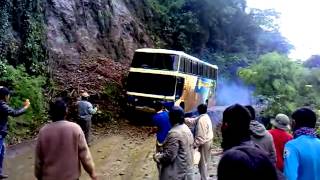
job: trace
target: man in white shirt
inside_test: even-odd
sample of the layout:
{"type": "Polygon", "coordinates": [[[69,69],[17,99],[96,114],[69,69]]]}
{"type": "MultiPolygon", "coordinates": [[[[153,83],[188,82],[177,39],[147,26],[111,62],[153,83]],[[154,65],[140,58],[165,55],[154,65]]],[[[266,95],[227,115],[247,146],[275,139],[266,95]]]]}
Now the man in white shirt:
{"type": "Polygon", "coordinates": [[[207,105],[203,104],[202,104],[198,106],[198,110],[199,116],[195,118],[186,118],[185,120],[186,124],[190,127],[194,127],[194,133],[193,131],[194,137],[194,148],[198,148],[201,155],[200,161],[198,166],[201,176],[201,180],[207,180],[208,178],[208,163],[210,160],[210,151],[212,143],[213,137],[213,129],[211,120],[207,113],[207,105]]]}

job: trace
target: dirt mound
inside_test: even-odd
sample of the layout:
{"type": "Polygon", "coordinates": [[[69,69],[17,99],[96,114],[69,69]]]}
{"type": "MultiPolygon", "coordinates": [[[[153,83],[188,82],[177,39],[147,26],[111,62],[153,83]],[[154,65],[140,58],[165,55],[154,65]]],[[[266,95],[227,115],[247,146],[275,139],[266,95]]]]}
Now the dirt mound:
{"type": "Polygon", "coordinates": [[[124,64],[116,62],[111,59],[103,57],[88,57],[82,59],[77,67],[74,65],[70,66],[66,65],[63,65],[54,72],[54,79],[58,86],[61,92],[68,92],[72,96],[79,93],[82,90],[88,91],[91,94],[98,94],[109,84],[114,84],[123,89],[123,81],[127,74],[129,68],[129,64],[124,64]]]}
{"type": "Polygon", "coordinates": [[[125,93],[124,83],[129,69],[129,64],[118,63],[109,58],[103,57],[86,57],[81,59],[79,65],[71,64],[60,64],[53,73],[53,78],[57,91],[50,94],[51,97],[64,97],[69,106],[68,118],[74,120],[77,118],[77,110],[76,103],[82,90],[87,91],[90,95],[89,101],[95,105],[99,105],[99,109],[98,114],[93,117],[97,121],[108,121],[115,117],[118,117],[122,110],[124,105],[125,93]]]}

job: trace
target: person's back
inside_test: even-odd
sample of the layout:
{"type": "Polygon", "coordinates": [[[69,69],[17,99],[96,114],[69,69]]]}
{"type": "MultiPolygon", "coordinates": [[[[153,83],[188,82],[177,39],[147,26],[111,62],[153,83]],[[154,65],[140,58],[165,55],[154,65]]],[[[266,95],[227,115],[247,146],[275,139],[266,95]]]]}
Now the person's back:
{"type": "Polygon", "coordinates": [[[157,135],[157,140],[161,145],[165,139],[166,138],[168,133],[171,128],[171,125],[169,119],[169,115],[167,111],[161,111],[154,115],[153,120],[153,124],[158,128],[157,135]]]}
{"type": "Polygon", "coordinates": [[[286,145],[284,157],[285,157],[285,163],[284,172],[288,180],[320,180],[320,141],[318,138],[304,135],[288,142],[286,145]],[[286,164],[290,164],[290,166],[286,166],[286,164]]]}
{"type": "Polygon", "coordinates": [[[269,159],[267,155],[264,151],[254,147],[250,146],[237,146],[225,152],[220,161],[218,167],[218,180],[237,180],[235,179],[244,180],[278,180],[277,172],[273,164],[269,159]]]}
{"type": "Polygon", "coordinates": [[[172,144],[174,143],[176,147],[176,154],[175,154],[168,156],[165,155],[164,157],[170,157],[173,159],[167,158],[162,158],[164,159],[160,160],[164,162],[162,167],[160,179],[183,179],[184,177],[188,177],[188,174],[191,173],[193,164],[193,152],[192,148],[193,140],[193,136],[190,130],[187,125],[183,124],[182,125],[178,125],[173,127],[170,131],[164,145],[164,149],[163,151],[164,153],[169,152],[167,153],[172,152],[173,149],[166,145],[166,143],[168,144],[172,144]]]}
{"type": "Polygon", "coordinates": [[[254,121],[254,120],[250,122],[250,130],[252,134],[251,136],[251,140],[261,147],[268,155],[270,159],[273,163],[276,163],[276,155],[275,148],[272,135],[268,132],[262,124],[257,121],[254,121]]]}
{"type": "Polygon", "coordinates": [[[320,141],[317,137],[315,129],[317,118],[315,113],[311,109],[305,108],[301,108],[292,113],[294,135],[294,139],[290,141],[285,145],[284,158],[284,174],[288,180],[320,180],[320,141]]]}
{"type": "Polygon", "coordinates": [[[200,131],[202,131],[203,137],[202,137],[204,142],[209,142],[209,141],[211,142],[212,140],[214,135],[213,134],[213,129],[211,120],[208,114],[206,113],[201,115],[200,114],[199,119],[198,126],[196,132],[197,134],[200,131]]]}
{"type": "MultiPolygon", "coordinates": [[[[88,156],[90,153],[87,152],[87,147],[81,128],[76,124],[71,122],[65,121],[58,121],[47,125],[42,128],[39,133],[37,149],[38,149],[40,157],[42,157],[42,173],[40,176],[44,179],[52,180],[57,179],[61,180],[78,179],[81,173],[80,156],[88,156]]],[[[92,161],[91,157],[87,157],[87,160],[92,161]]],[[[93,164],[93,162],[85,162],[88,163],[93,164]]]]}
{"type": "Polygon", "coordinates": [[[291,134],[290,134],[284,130],[280,129],[273,129],[269,131],[270,133],[273,137],[274,142],[276,151],[277,158],[277,162],[276,165],[279,170],[283,171],[283,160],[284,148],[285,144],[293,138],[291,134]]]}
{"type": "Polygon", "coordinates": [[[85,100],[82,100],[77,103],[78,107],[78,109],[79,117],[85,120],[89,119],[90,121],[93,113],[94,115],[94,111],[93,106],[90,102],[85,100]]]}

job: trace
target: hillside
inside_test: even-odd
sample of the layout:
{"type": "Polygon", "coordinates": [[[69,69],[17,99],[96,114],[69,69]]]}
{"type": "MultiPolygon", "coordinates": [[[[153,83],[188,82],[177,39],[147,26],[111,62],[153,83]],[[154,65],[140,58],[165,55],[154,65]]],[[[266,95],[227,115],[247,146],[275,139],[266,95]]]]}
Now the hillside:
{"type": "Polygon", "coordinates": [[[124,82],[129,65],[135,49],[144,47],[173,49],[184,51],[219,66],[220,75],[237,82],[239,79],[237,74],[239,67],[246,67],[256,62],[259,56],[274,51],[286,55],[292,47],[280,33],[274,21],[279,15],[272,10],[266,10],[248,9],[244,0],[122,0],[1,0],[0,6],[0,83],[18,92],[10,103],[14,106],[20,106],[23,100],[27,98],[32,102],[32,110],[23,118],[29,121],[21,123],[19,120],[11,125],[12,132],[19,127],[23,127],[22,136],[31,129],[32,133],[45,120],[46,102],[58,95],[66,96],[75,100],[80,90],[88,90],[92,95],[94,102],[104,104],[102,118],[115,116],[113,108],[119,109],[124,89],[124,82]]]}

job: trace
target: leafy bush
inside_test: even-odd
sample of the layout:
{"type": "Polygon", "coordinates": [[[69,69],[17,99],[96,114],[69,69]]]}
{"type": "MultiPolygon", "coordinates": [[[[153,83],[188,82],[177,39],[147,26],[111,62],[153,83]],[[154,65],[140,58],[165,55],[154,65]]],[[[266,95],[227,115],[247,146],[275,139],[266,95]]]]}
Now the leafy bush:
{"type": "Polygon", "coordinates": [[[319,80],[320,69],[307,69],[300,64],[291,60],[286,56],[275,53],[270,53],[260,57],[258,62],[247,68],[244,68],[239,71],[239,76],[248,84],[255,86],[255,95],[261,95],[266,97],[269,106],[265,112],[265,115],[273,117],[278,113],[282,113],[291,114],[297,107],[307,106],[313,109],[319,109],[320,105],[320,101],[318,100],[320,87],[319,85],[320,79],[319,80]]]}
{"type": "Polygon", "coordinates": [[[9,88],[14,90],[9,102],[11,106],[16,108],[20,108],[25,100],[29,99],[31,103],[31,106],[26,113],[26,114],[17,118],[11,118],[9,121],[9,134],[8,138],[9,142],[15,142],[20,140],[20,138],[24,138],[32,136],[35,130],[44,122],[45,118],[46,102],[43,94],[42,89],[45,83],[45,78],[41,76],[32,76],[28,75],[23,67],[19,67],[15,68],[9,65],[5,65],[4,63],[0,63],[0,84],[3,85],[8,86],[9,88]]]}

